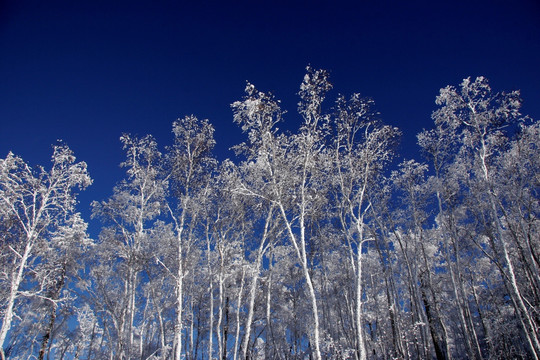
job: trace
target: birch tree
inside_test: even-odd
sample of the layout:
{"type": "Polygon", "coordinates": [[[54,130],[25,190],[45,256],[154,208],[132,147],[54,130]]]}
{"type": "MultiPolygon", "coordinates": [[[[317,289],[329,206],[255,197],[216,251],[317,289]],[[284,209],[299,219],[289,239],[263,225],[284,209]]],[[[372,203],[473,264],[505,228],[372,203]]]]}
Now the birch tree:
{"type": "MultiPolygon", "coordinates": [[[[538,334],[538,325],[533,315],[534,311],[530,301],[525,295],[526,289],[520,280],[521,266],[518,244],[512,241],[512,237],[504,218],[506,207],[503,196],[498,187],[498,172],[497,161],[504,153],[511,132],[523,118],[520,113],[521,102],[518,91],[507,93],[493,93],[486,78],[480,77],[473,81],[469,78],[464,80],[459,88],[449,86],[441,90],[436,102],[441,106],[433,115],[439,134],[448,134],[456,139],[457,153],[452,167],[459,170],[461,187],[466,189],[475,206],[470,208],[484,226],[482,231],[489,241],[489,252],[483,253],[497,263],[503,280],[507,288],[524,336],[534,358],[540,357],[540,346],[538,334]]],[[[426,146],[434,143],[425,141],[426,146]]],[[[486,249],[479,245],[479,249],[486,249]]],[[[447,137],[440,140],[449,140],[447,137]]]]}
{"type": "MultiPolygon", "coordinates": [[[[6,295],[2,300],[2,325],[0,329],[0,358],[5,359],[5,342],[17,313],[19,300],[23,298],[42,298],[55,304],[59,302],[58,294],[48,298],[47,282],[55,281],[51,278],[57,276],[55,267],[50,268],[47,259],[43,257],[58,239],[54,236],[66,225],[73,221],[82,224],[75,209],[76,201],[76,189],[83,189],[92,183],[85,162],[77,162],[72,152],[66,145],[55,145],[52,157],[52,167],[48,171],[41,167],[34,170],[19,157],[11,153],[4,159],[0,159],[0,217],[3,223],[2,246],[2,259],[3,267],[1,280],[3,291],[6,295]],[[22,286],[31,274],[33,280],[22,286]]],[[[75,236],[61,239],[71,242],[70,246],[79,247],[78,241],[86,236],[75,236]]],[[[84,224],[79,229],[84,234],[84,224]]]]}
{"type": "Polygon", "coordinates": [[[102,218],[108,226],[102,232],[101,237],[103,253],[101,257],[102,265],[110,269],[118,280],[121,294],[100,294],[111,299],[111,304],[117,305],[107,310],[111,313],[115,330],[117,334],[115,356],[120,359],[129,358],[136,354],[135,337],[138,315],[141,310],[138,306],[139,301],[144,303],[147,296],[139,293],[141,274],[150,258],[148,253],[153,245],[149,243],[151,229],[156,219],[163,212],[163,201],[167,187],[167,178],[162,176],[161,167],[161,154],[153,137],[149,136],[139,138],[124,134],[121,138],[126,155],[126,161],[120,165],[127,169],[127,179],[122,181],[115,187],[113,195],[107,201],[93,202],[93,215],[102,218]]]}
{"type": "MultiPolygon", "coordinates": [[[[239,345],[240,358],[245,359],[250,358],[249,353],[255,312],[256,300],[260,292],[260,280],[263,270],[263,259],[268,259],[267,254],[268,249],[280,238],[279,221],[274,204],[270,202],[260,201],[259,197],[245,191],[247,183],[252,189],[255,183],[260,182],[260,168],[252,162],[245,162],[237,166],[228,160],[221,169],[220,174],[222,194],[222,200],[234,206],[235,211],[225,217],[228,222],[237,221],[237,231],[241,231],[244,251],[247,255],[241,270],[241,278],[245,280],[247,291],[247,312],[244,323],[240,324],[240,309],[244,306],[238,301],[237,306],[237,337],[232,359],[239,357],[236,347],[239,345]],[[245,333],[239,339],[241,327],[245,333]]],[[[241,299],[241,291],[239,291],[237,300],[241,299]]],[[[256,337],[253,342],[257,341],[256,337]]]]}
{"type": "Polygon", "coordinates": [[[176,304],[174,344],[174,359],[180,360],[182,353],[183,314],[184,298],[184,280],[189,271],[186,262],[194,241],[192,228],[196,225],[197,214],[202,211],[200,204],[204,203],[205,189],[209,182],[216,163],[211,154],[215,141],[213,137],[214,129],[207,120],[200,120],[192,115],[177,120],[173,124],[174,142],[168,153],[168,163],[171,175],[171,193],[173,197],[167,206],[169,213],[173,220],[173,226],[176,239],[172,250],[176,257],[170,267],[175,282],[176,304]]]}
{"type": "Polygon", "coordinates": [[[336,135],[334,137],[333,154],[336,194],[338,216],[349,251],[350,265],[355,276],[355,306],[356,358],[363,360],[367,359],[367,354],[364,336],[364,322],[362,318],[362,305],[364,293],[363,283],[363,274],[365,246],[368,241],[373,240],[368,234],[368,217],[371,206],[368,197],[368,191],[385,165],[392,158],[392,147],[398,135],[398,130],[389,126],[383,126],[377,123],[371,100],[361,98],[359,94],[354,94],[348,101],[343,96],[337,100],[335,118],[336,135]]]}
{"type": "Polygon", "coordinates": [[[320,204],[325,201],[324,189],[319,164],[323,155],[325,137],[328,130],[328,118],[321,113],[321,106],[326,94],[331,88],[326,71],[313,69],[309,67],[301,85],[299,94],[301,99],[298,106],[298,111],[303,120],[298,134],[287,136],[277,134],[275,126],[280,120],[283,113],[278,102],[270,95],[257,91],[253,85],[248,84],[244,101],[234,103],[235,121],[242,125],[243,130],[248,132],[250,142],[247,146],[252,156],[251,160],[261,166],[264,188],[250,189],[246,186],[245,191],[275,204],[301,267],[308,291],[312,311],[313,325],[310,342],[314,358],[321,359],[320,344],[321,340],[317,297],[311,273],[308,255],[309,239],[309,226],[319,214],[320,204]]]}

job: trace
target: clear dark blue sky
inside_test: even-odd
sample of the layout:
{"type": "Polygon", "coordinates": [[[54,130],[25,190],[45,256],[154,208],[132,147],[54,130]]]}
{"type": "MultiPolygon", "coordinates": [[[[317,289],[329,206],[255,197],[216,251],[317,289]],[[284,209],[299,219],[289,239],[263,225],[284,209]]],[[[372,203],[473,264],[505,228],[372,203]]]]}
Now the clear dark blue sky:
{"type": "Polygon", "coordinates": [[[540,117],[540,4],[537,0],[369,1],[218,1],[70,1],[4,0],[0,2],[0,157],[11,150],[31,163],[48,165],[52,143],[62,138],[75,152],[78,159],[86,161],[95,183],[81,197],[81,210],[87,209],[92,199],[105,199],[124,174],[117,165],[124,159],[118,137],[124,132],[141,135],[152,133],[162,146],[171,143],[171,121],[188,114],[208,119],[215,125],[219,157],[229,157],[228,148],[244,139],[232,120],[231,103],[242,98],[246,79],[262,90],[271,90],[289,110],[287,127],[295,128],[299,119],[295,115],[296,94],[307,64],[330,70],[335,90],[330,96],[359,92],[374,99],[385,122],[400,127],[404,133],[401,154],[414,157],[415,135],[423,128],[432,126],[430,117],[438,90],[447,85],[457,85],[467,76],[486,75],[495,90],[522,90],[525,112],[536,118],[540,117]]]}

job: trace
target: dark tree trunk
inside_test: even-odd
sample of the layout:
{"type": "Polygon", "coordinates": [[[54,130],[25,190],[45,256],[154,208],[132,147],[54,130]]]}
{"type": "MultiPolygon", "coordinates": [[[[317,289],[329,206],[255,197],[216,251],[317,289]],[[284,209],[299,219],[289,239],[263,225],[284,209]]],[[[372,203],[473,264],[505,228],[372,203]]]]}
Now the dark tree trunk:
{"type": "MultiPolygon", "coordinates": [[[[53,330],[56,318],[56,313],[57,307],[55,302],[51,302],[49,323],[43,336],[40,350],[38,358],[39,360],[43,360],[46,352],[48,348],[49,341],[51,340],[53,330]]],[[[66,266],[64,265],[53,289],[50,290],[49,296],[52,301],[57,300],[63,287],[65,282],[66,270],[66,266]]]]}
{"type": "Polygon", "coordinates": [[[440,331],[438,331],[442,326],[441,322],[439,317],[434,314],[431,305],[428,301],[424,286],[421,286],[421,293],[423,302],[425,307],[427,319],[428,319],[429,327],[432,339],[437,360],[447,360],[447,355],[445,352],[446,347],[445,340],[441,335],[440,331]]]}

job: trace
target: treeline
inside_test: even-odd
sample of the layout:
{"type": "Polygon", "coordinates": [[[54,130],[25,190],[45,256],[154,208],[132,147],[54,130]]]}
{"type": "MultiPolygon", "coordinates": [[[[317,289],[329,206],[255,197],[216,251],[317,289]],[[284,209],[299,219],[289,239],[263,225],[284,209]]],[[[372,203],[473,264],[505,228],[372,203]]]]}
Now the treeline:
{"type": "Polygon", "coordinates": [[[92,183],[84,162],[77,162],[71,150],[63,144],[55,145],[51,168],[33,168],[12,153],[0,161],[0,299],[1,303],[0,358],[21,359],[404,359],[493,359],[540,358],[540,234],[539,230],[540,148],[540,124],[521,114],[519,92],[499,93],[491,90],[486,78],[466,79],[457,87],[447,86],[438,95],[433,128],[417,135],[423,161],[407,160],[393,166],[400,131],[381,122],[371,100],[355,94],[325,106],[324,99],[331,87],[327,71],[308,68],[299,91],[298,113],[303,122],[294,134],[278,130],[284,111],[274,96],[247,84],[245,98],[232,104],[234,120],[246,134],[246,141],[234,147],[238,161],[217,161],[213,155],[214,129],[209,122],[190,115],[173,123],[173,145],[160,149],[152,136],[123,136],[125,178],[115,187],[110,198],[92,203],[92,215],[103,224],[99,239],[88,238],[86,221],[76,210],[76,193],[92,183]]]}

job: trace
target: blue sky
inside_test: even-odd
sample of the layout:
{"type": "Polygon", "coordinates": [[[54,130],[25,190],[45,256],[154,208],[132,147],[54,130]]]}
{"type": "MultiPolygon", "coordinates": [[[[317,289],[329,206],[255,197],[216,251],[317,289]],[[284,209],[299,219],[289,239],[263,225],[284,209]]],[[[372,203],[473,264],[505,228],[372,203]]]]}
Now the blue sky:
{"type": "Polygon", "coordinates": [[[331,101],[339,92],[346,95],[356,92],[373,98],[384,122],[401,128],[404,134],[400,153],[407,157],[415,156],[415,134],[430,126],[435,97],[442,86],[459,84],[464,77],[486,75],[495,90],[522,90],[524,112],[535,118],[540,117],[540,3],[534,0],[430,1],[242,1],[228,2],[146,1],[70,1],[4,0],[0,5],[0,157],[11,150],[33,164],[48,164],[52,143],[61,138],[74,150],[79,160],[86,160],[95,183],[81,197],[81,210],[87,211],[90,201],[107,198],[124,173],[117,165],[124,159],[119,139],[123,132],[141,135],[152,133],[163,147],[172,141],[171,124],[177,118],[190,114],[209,119],[216,128],[219,158],[232,157],[227,148],[243,140],[243,136],[232,120],[231,103],[242,98],[246,79],[264,91],[272,91],[288,110],[285,127],[295,129],[299,120],[295,113],[298,89],[307,64],[329,70],[335,90],[328,96],[331,101]]]}

